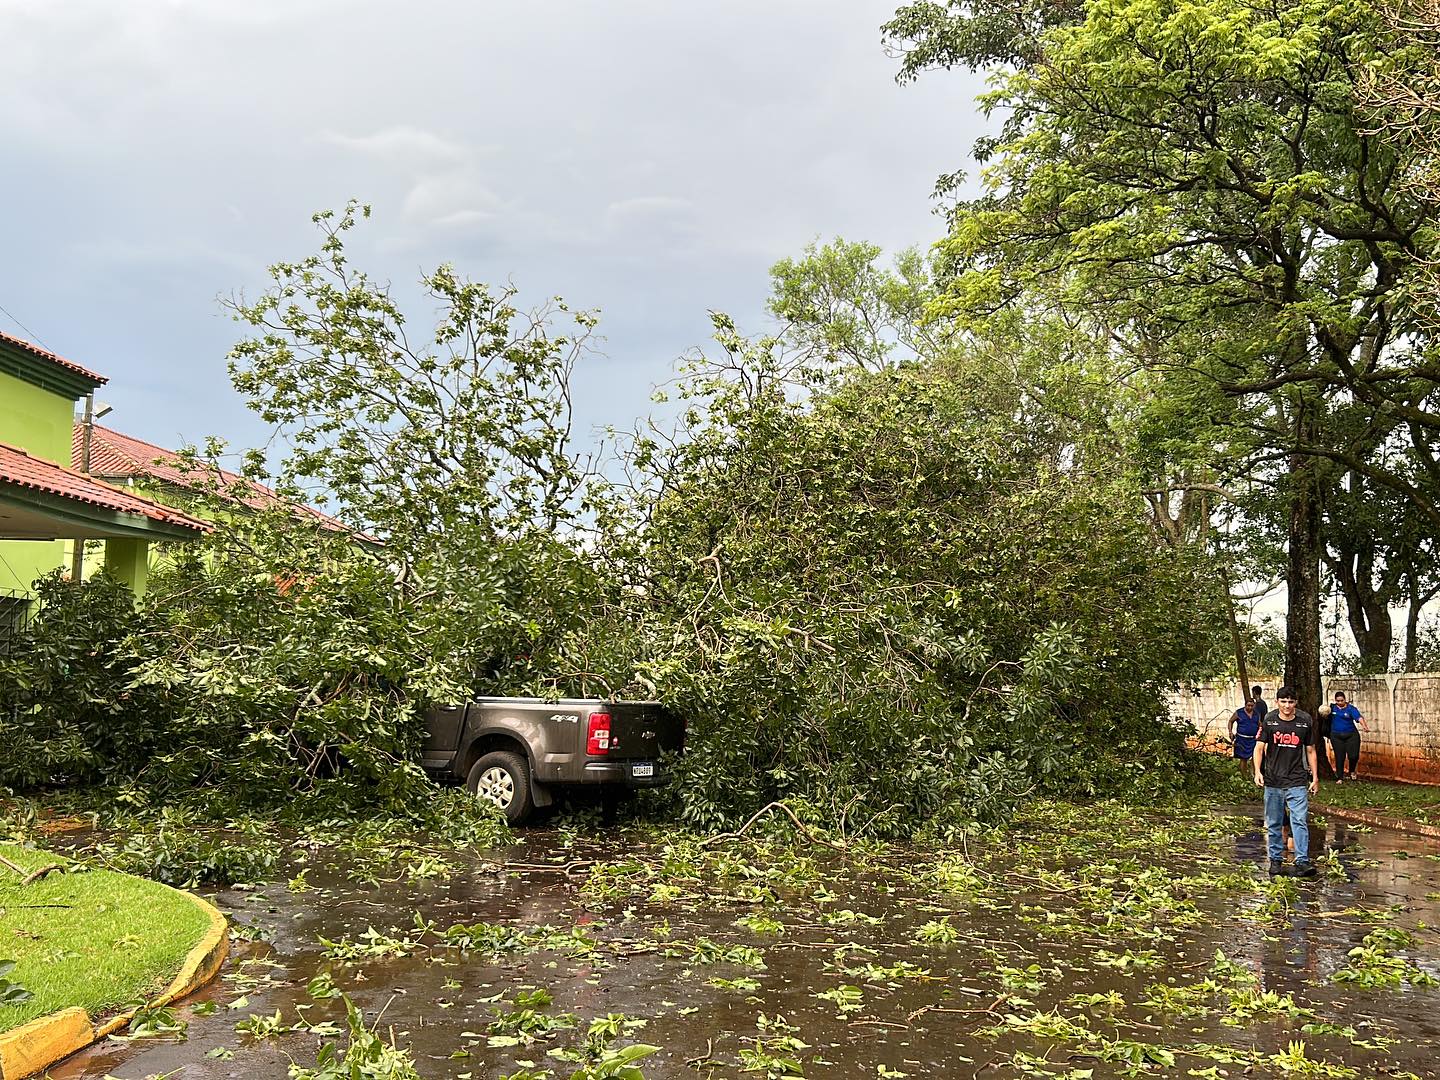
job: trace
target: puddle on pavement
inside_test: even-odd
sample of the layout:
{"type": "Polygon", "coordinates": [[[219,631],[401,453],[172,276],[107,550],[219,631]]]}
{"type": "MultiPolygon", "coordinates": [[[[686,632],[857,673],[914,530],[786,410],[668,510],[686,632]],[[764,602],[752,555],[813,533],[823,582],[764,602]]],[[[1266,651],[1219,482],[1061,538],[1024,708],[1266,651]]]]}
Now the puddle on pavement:
{"type": "MultiPolygon", "coordinates": [[[[410,1049],[424,1078],[502,1077],[525,1062],[567,1077],[576,1065],[546,1058],[547,1048],[579,1045],[589,1020],[615,1013],[646,1022],[616,1042],[650,1042],[662,1050],[639,1063],[647,1077],[765,1076],[765,1061],[741,1050],[782,1047],[783,1025],[757,1029],[757,1017],[782,1019],[808,1047],[798,1052],[807,1076],[1019,1076],[1015,1052],[1030,1055],[1054,1075],[1128,1076],[1125,1062],[1075,1054],[1072,1040],[1027,1029],[980,1035],[980,1029],[1005,1025],[1005,1014],[1081,1016],[1124,1058],[1127,1041],[1175,1048],[1197,1044],[1281,1054],[1300,1040],[1367,1076],[1393,1071],[1440,1076],[1440,989],[1338,986],[1331,978],[1374,924],[1340,912],[1393,910],[1394,924],[1418,935],[1410,958],[1440,974],[1440,844],[1331,821],[1329,846],[1342,848],[1346,875],[1300,884],[1287,927],[1250,918],[1265,895],[1252,886],[1191,897],[1204,917],[1147,940],[1098,924],[1047,928],[1046,911],[1064,911],[1067,895],[1043,876],[995,877],[1005,895],[986,906],[809,848],[827,871],[796,892],[777,885],[781,904],[764,906],[726,886],[698,903],[621,896],[599,902],[581,892],[585,873],[512,868],[658,853],[655,836],[621,832],[583,837],[558,829],[529,831],[519,847],[475,857],[495,859],[444,879],[378,884],[349,881],[332,851],[317,855],[304,877],[312,891],[293,892],[283,883],[209,893],[242,930],[221,978],[178,1010],[189,1026],[186,1041],[109,1042],[52,1068],[53,1080],[178,1073],[186,1079],[286,1077],[292,1061],[312,1066],[322,1038],[300,1031],[263,1039],[236,1033],[236,1022],[280,1012],[286,1024],[344,1019],[338,999],[312,1001],[306,984],[326,971],[384,1034],[410,1049]],[[1272,1014],[1228,1027],[1215,1012],[1194,1019],[1138,1003],[1152,983],[1189,985],[1207,976],[1218,950],[1259,977],[1259,990],[1290,995],[1329,1022],[1397,1040],[1382,1053],[1331,1035],[1301,1032],[1303,1020],[1272,1014]],[[579,926],[597,945],[493,953],[421,946],[411,955],[345,963],[326,957],[322,941],[356,940],[369,929],[412,936],[417,917],[440,928],[486,921],[532,932],[548,925],[569,936],[579,926]],[[576,1014],[579,1029],[557,1031],[528,1046],[489,1046],[486,1037],[497,1010],[511,1010],[516,993],[537,988],[554,996],[544,1014],[576,1014]],[[764,910],[785,924],[779,935],[736,925],[736,918],[764,910]],[[947,923],[955,941],[923,943],[916,933],[925,923],[947,923]],[[1108,1020],[1103,995],[1121,995],[1124,1024],[1108,1020]],[[763,968],[748,966],[734,945],[763,949],[763,968]]],[[[1139,874],[1149,862],[1169,860],[1181,875],[1189,858],[1250,875],[1265,853],[1258,825],[1233,824],[1177,863],[1164,850],[1120,864],[1139,874]]],[[[1167,1075],[1217,1075],[1215,1061],[1178,1054],[1167,1075]]],[[[1217,1066],[1230,1076],[1246,1073],[1239,1062],[1217,1066]]],[[[1279,1067],[1263,1065],[1251,1075],[1281,1075],[1279,1067]]],[[[908,862],[904,851],[886,856],[896,868],[908,862]]],[[[984,865],[1001,866],[1004,845],[984,865]]]]}

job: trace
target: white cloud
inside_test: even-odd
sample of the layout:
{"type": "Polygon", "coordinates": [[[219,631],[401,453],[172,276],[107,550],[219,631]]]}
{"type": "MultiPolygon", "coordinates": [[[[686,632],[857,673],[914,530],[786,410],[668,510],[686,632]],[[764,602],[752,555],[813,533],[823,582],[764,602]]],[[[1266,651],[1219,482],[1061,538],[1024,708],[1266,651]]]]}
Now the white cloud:
{"type": "Polygon", "coordinates": [[[154,387],[149,412],[132,405],[125,423],[168,440],[173,417],[201,404],[232,439],[249,439],[224,377],[223,355],[238,332],[216,311],[214,296],[264,286],[266,264],[314,250],[310,213],[356,198],[375,207],[375,218],[348,238],[356,265],[404,284],[417,268],[449,261],[477,280],[517,280],[530,295],[556,292],[603,311],[614,362],[595,378],[589,416],[624,421],[676,356],[708,335],[707,308],[726,308],[751,325],[760,315],[769,263],[817,235],[842,235],[892,246],[924,241],[940,230],[927,197],[936,174],[960,166],[980,123],[969,101],[979,82],[953,72],[900,88],[875,32],[899,0],[745,0],[709,7],[664,0],[430,1],[400,7],[387,0],[0,0],[0,141],[16,164],[0,174],[8,214],[0,286],[6,308],[64,351],[101,357],[116,389],[139,382],[154,387]]]}
{"type": "Polygon", "coordinates": [[[405,196],[401,206],[402,220],[413,225],[440,225],[495,215],[504,205],[500,197],[481,182],[473,170],[462,169],[425,177],[415,184],[405,196]]]}
{"type": "Polygon", "coordinates": [[[129,273],[145,273],[155,270],[195,267],[202,264],[224,268],[226,273],[237,277],[253,271],[253,266],[245,257],[219,246],[170,236],[150,243],[131,241],[117,237],[78,240],[65,249],[91,268],[118,268],[129,273]]]}
{"type": "Polygon", "coordinates": [[[389,163],[425,167],[462,164],[472,159],[472,151],[462,144],[422,128],[406,125],[399,125],[381,129],[366,135],[353,135],[332,131],[324,131],[320,136],[323,141],[350,151],[389,163]]]}
{"type": "Polygon", "coordinates": [[[619,200],[608,204],[605,213],[607,222],[622,226],[630,222],[659,218],[673,219],[684,216],[690,216],[694,209],[694,203],[689,199],[670,196],[641,196],[619,200]]]}
{"type": "Polygon", "coordinates": [[[116,22],[133,24],[138,20],[148,20],[155,23],[185,19],[224,24],[267,27],[343,9],[346,0],[248,0],[244,3],[228,3],[221,0],[126,0],[123,5],[106,0],[0,0],[0,15],[12,13],[54,23],[90,23],[109,18],[116,22]]]}
{"type": "Polygon", "coordinates": [[[492,223],[498,221],[502,215],[495,212],[476,209],[464,209],[432,219],[430,223],[437,227],[452,228],[462,228],[473,227],[492,223]]]}

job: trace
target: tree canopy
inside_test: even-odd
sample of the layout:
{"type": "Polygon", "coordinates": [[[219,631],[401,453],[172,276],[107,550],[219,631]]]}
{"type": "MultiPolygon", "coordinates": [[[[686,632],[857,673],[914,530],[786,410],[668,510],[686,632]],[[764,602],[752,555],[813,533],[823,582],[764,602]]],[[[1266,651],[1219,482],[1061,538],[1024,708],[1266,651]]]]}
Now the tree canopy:
{"type": "Polygon", "coordinates": [[[1105,333],[1122,362],[1155,376],[1151,413],[1172,425],[1213,481],[1262,481],[1277,505],[1251,517],[1286,538],[1290,675],[1313,706],[1319,690],[1320,555],[1326,503],[1346,473],[1404,496],[1436,530],[1440,525],[1431,451],[1437,426],[1437,370],[1415,337],[1421,328],[1398,298],[1435,243],[1426,206],[1404,182],[1407,152],[1364,122],[1357,95],[1365,74],[1386,61],[1384,20],[1370,3],[1296,0],[1262,6],[1242,0],[1096,0],[1078,11],[1047,4],[1025,9],[1033,47],[988,50],[977,44],[980,31],[1017,33],[1011,6],[983,2],[907,8],[889,30],[915,36],[903,75],[934,63],[1003,61],[1006,65],[984,104],[1007,117],[999,141],[987,150],[986,195],[955,206],[943,250],[948,280],[931,313],[976,327],[1013,306],[1073,312],[1105,333]]]}

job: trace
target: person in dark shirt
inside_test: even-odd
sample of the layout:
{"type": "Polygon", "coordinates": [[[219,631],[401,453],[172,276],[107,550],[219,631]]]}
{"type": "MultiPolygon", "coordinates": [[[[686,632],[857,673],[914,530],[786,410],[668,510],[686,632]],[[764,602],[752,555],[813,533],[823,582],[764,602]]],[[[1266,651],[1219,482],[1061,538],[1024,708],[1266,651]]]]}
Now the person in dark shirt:
{"type": "Polygon", "coordinates": [[[1247,699],[1243,707],[1236,710],[1230,719],[1228,729],[1233,747],[1233,755],[1241,764],[1242,769],[1250,768],[1256,739],[1264,714],[1259,709],[1253,699],[1247,699]]]}
{"type": "Polygon", "coordinates": [[[1317,873],[1309,854],[1308,796],[1317,790],[1317,727],[1311,715],[1299,709],[1297,696],[1293,688],[1285,685],[1277,690],[1277,708],[1268,713],[1261,724],[1254,755],[1254,782],[1263,788],[1270,874],[1285,874],[1283,826],[1287,813],[1290,820],[1295,854],[1293,876],[1311,878],[1317,873]]]}
{"type": "Polygon", "coordinates": [[[1361,745],[1360,730],[1366,730],[1366,723],[1358,708],[1348,702],[1344,691],[1336,691],[1333,706],[1330,711],[1330,740],[1334,753],[1337,782],[1357,779],[1355,771],[1359,758],[1361,745]]]}
{"type": "Polygon", "coordinates": [[[1255,685],[1251,687],[1250,694],[1251,699],[1255,701],[1256,709],[1259,715],[1263,719],[1268,713],[1268,706],[1263,696],[1263,691],[1261,685],[1255,685]]]}

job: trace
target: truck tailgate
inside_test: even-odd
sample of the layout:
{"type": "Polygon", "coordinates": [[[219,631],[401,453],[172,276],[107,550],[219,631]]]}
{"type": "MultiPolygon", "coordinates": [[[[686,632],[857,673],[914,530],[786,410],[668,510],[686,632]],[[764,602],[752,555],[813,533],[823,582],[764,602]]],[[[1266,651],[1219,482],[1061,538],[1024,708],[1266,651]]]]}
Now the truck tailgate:
{"type": "Polygon", "coordinates": [[[678,752],[683,748],[685,729],[684,721],[656,703],[644,702],[615,702],[606,707],[611,716],[611,737],[608,760],[650,760],[667,751],[678,752]]]}

